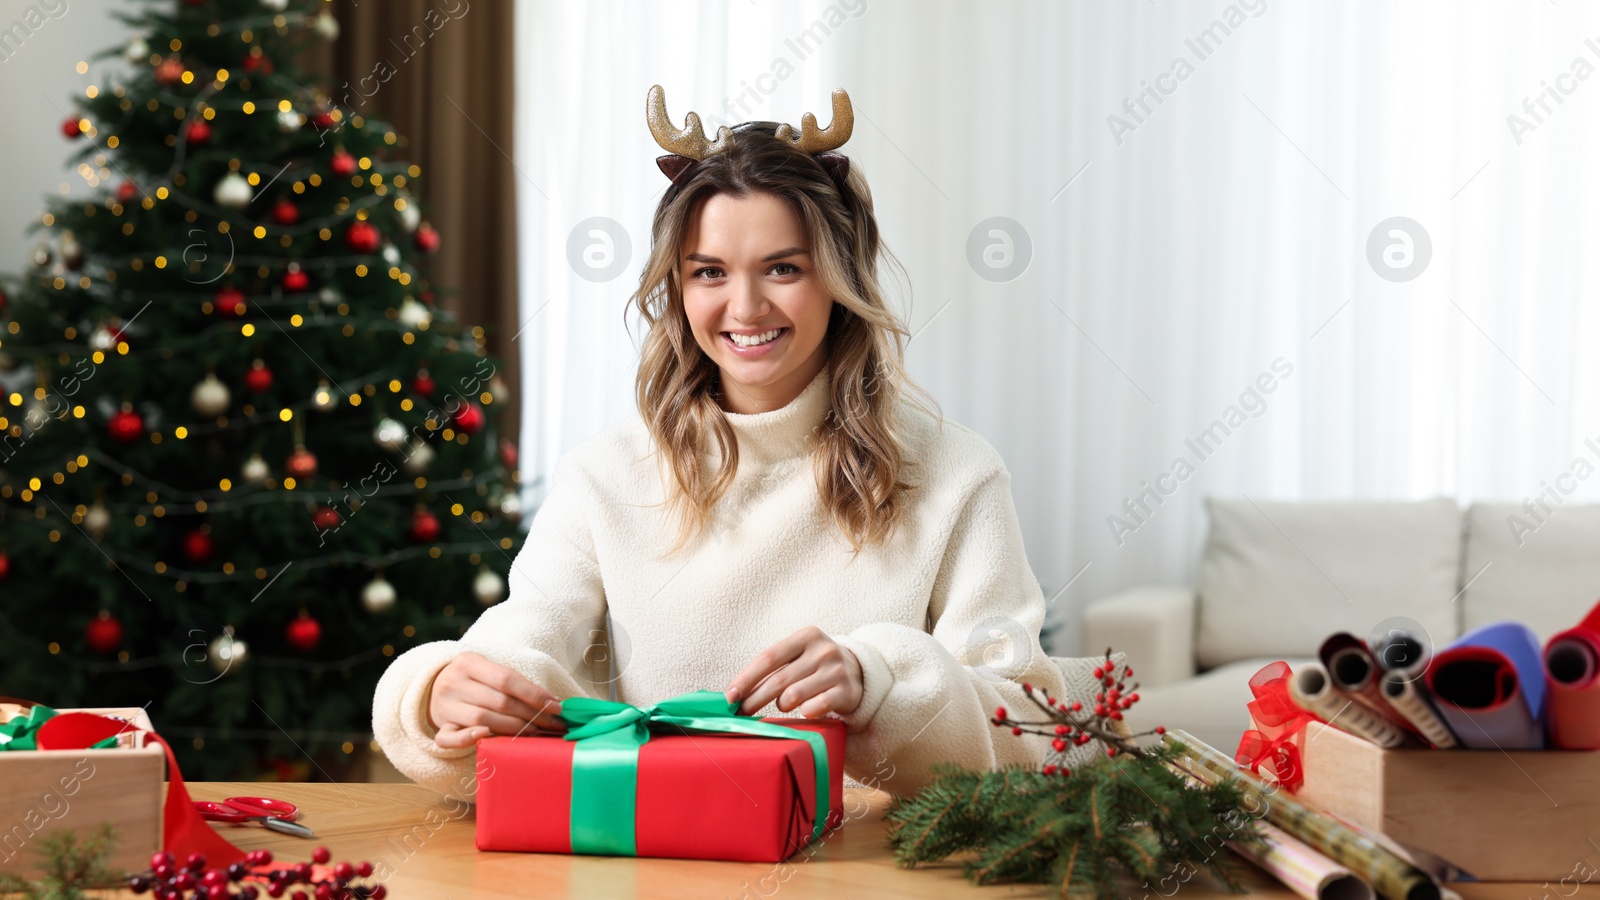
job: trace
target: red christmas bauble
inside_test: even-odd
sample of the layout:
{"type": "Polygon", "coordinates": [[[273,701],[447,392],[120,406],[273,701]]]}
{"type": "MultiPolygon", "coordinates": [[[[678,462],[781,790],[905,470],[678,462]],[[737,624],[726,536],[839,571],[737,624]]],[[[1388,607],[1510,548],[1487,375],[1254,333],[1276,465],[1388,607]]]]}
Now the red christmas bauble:
{"type": "Polygon", "coordinates": [[[500,453],[502,462],[505,468],[512,470],[516,469],[519,457],[517,446],[509,439],[502,439],[500,446],[500,453]]]}
{"type": "Polygon", "coordinates": [[[155,76],[158,82],[170,86],[180,83],[185,70],[183,65],[177,58],[168,58],[156,67],[155,76]]]}
{"type": "Polygon", "coordinates": [[[271,74],[274,70],[273,62],[265,54],[258,51],[254,51],[241,62],[241,70],[250,73],[258,72],[264,75],[271,74]]]}
{"type": "Polygon", "coordinates": [[[309,286],[309,277],[304,270],[295,267],[286,271],[282,279],[282,286],[285,291],[296,293],[305,291],[309,286]]]}
{"type": "Polygon", "coordinates": [[[413,541],[424,544],[432,542],[438,538],[441,532],[441,524],[439,518],[432,512],[426,509],[419,508],[414,513],[411,526],[410,535],[413,541]]]}
{"type": "Polygon", "coordinates": [[[201,119],[191,123],[187,132],[186,139],[189,144],[200,144],[208,141],[211,135],[211,126],[205,120],[201,119]]]}
{"type": "Polygon", "coordinates": [[[417,228],[414,237],[415,246],[422,252],[431,254],[439,249],[441,238],[439,232],[430,225],[424,223],[417,228]]]}
{"type": "Polygon", "coordinates": [[[360,254],[369,254],[377,251],[381,241],[380,231],[368,221],[354,221],[348,228],[345,234],[345,240],[348,247],[354,252],[360,254]]]}
{"type": "Polygon", "coordinates": [[[329,110],[320,110],[312,114],[310,118],[311,123],[317,128],[324,131],[329,130],[335,127],[337,123],[329,110]]]}
{"type": "Polygon", "coordinates": [[[413,381],[412,386],[414,392],[424,396],[431,396],[436,388],[435,382],[427,370],[423,369],[418,372],[413,381]]]}
{"type": "Polygon", "coordinates": [[[200,564],[209,559],[214,551],[214,543],[208,532],[203,529],[197,529],[184,534],[182,549],[185,557],[191,564],[200,564]]]}
{"type": "Polygon", "coordinates": [[[275,205],[271,214],[273,221],[277,224],[285,227],[295,225],[299,220],[299,208],[287,199],[280,199],[275,205]]]}
{"type": "Polygon", "coordinates": [[[85,641],[91,649],[99,653],[108,654],[117,651],[121,646],[123,638],[123,625],[106,610],[101,610],[97,616],[88,623],[85,629],[85,641]]]}
{"type": "Polygon", "coordinates": [[[242,315],[245,310],[245,294],[237,288],[230,285],[219,290],[213,299],[213,306],[216,314],[222,316],[233,316],[242,315]]]}
{"type": "Polygon", "coordinates": [[[471,435],[481,431],[485,423],[485,416],[481,408],[475,403],[469,401],[455,414],[454,419],[457,427],[461,432],[471,435]]]}
{"type": "Polygon", "coordinates": [[[138,198],[139,194],[139,190],[136,184],[130,181],[126,181],[119,186],[116,194],[118,202],[125,205],[132,202],[138,198]]]}
{"type": "Polygon", "coordinates": [[[263,393],[270,389],[273,383],[273,373],[261,359],[255,359],[244,377],[246,388],[255,393],[263,393]]]}
{"type": "Polygon", "coordinates": [[[9,573],[9,559],[7,555],[3,553],[0,553],[0,580],[4,580],[9,573]]]}
{"type": "Polygon", "coordinates": [[[342,523],[342,518],[338,512],[327,506],[322,506],[313,511],[312,518],[313,524],[320,530],[328,530],[338,528],[342,523]]]}
{"type": "Polygon", "coordinates": [[[285,463],[285,473],[293,477],[303,480],[314,476],[317,470],[317,461],[314,455],[303,447],[297,447],[285,463]]]}
{"type": "Polygon", "coordinates": [[[68,118],[62,123],[61,130],[63,135],[68,138],[75,138],[80,137],[83,133],[78,118],[68,118]]]}
{"type": "Polygon", "coordinates": [[[330,159],[329,168],[332,175],[341,178],[347,178],[353,176],[357,170],[357,160],[350,154],[341,148],[335,150],[330,159]]]}
{"type": "Polygon", "coordinates": [[[322,629],[318,621],[302,610],[297,618],[293,620],[285,627],[285,640],[289,645],[302,652],[309,652],[319,643],[322,629]]]}
{"type": "Polygon", "coordinates": [[[139,413],[125,404],[124,408],[112,414],[108,421],[107,429],[111,437],[119,442],[126,444],[139,440],[144,434],[144,422],[139,413]]]}

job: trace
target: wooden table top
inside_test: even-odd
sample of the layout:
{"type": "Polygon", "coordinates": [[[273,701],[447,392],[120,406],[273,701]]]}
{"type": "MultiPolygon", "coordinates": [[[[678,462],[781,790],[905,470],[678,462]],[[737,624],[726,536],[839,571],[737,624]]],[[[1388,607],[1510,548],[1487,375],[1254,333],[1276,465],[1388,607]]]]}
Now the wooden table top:
{"type": "MultiPolygon", "coordinates": [[[[302,822],[318,832],[315,841],[274,833],[258,826],[218,825],[221,832],[243,850],[267,848],[282,860],[305,861],[316,844],[328,846],[335,860],[386,862],[393,872],[387,882],[392,900],[449,900],[523,898],[728,898],[749,900],[780,895],[785,899],[828,898],[832,900],[922,900],[942,898],[1057,898],[1054,885],[973,886],[963,878],[958,861],[910,869],[897,868],[886,842],[883,819],[890,797],[881,791],[847,787],[844,805],[846,824],[815,847],[778,864],[644,858],[479,852],[474,845],[474,821],[470,807],[450,804],[426,788],[410,784],[190,783],[195,799],[220,800],[230,796],[266,794],[301,806],[302,822]]],[[[1466,900],[1568,900],[1577,890],[1550,897],[1544,885],[1455,885],[1466,900]]],[[[1284,900],[1295,896],[1273,879],[1241,862],[1247,869],[1248,896],[1284,900]]],[[[1181,888],[1185,899],[1235,897],[1198,874],[1181,888]]],[[[1584,899],[1600,898],[1600,886],[1583,885],[1584,899]]],[[[1146,893],[1130,883],[1129,900],[1144,900],[1146,893]]],[[[1163,896],[1151,887],[1149,900],[1163,896]]]]}

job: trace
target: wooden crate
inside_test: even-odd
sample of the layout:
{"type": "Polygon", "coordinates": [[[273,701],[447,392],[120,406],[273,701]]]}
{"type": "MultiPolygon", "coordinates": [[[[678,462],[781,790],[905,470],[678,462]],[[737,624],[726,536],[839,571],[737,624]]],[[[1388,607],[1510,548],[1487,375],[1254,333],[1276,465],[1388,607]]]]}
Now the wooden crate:
{"type": "Polygon", "coordinates": [[[1586,882],[1600,866],[1600,849],[1587,839],[1600,819],[1600,751],[1389,750],[1315,722],[1307,730],[1303,759],[1305,783],[1295,795],[1312,805],[1446,859],[1483,881],[1557,882],[1562,878],[1586,882]]]}
{"type": "MultiPolygon", "coordinates": [[[[57,831],[73,829],[86,836],[107,821],[116,828],[115,851],[108,865],[122,871],[146,871],[150,856],[161,848],[165,753],[158,744],[143,741],[143,733],[131,730],[123,746],[101,750],[0,752],[0,871],[36,878],[41,872],[40,839],[57,831]]],[[[140,708],[99,708],[58,712],[83,711],[126,718],[137,728],[151,730],[151,722],[140,708]]]]}

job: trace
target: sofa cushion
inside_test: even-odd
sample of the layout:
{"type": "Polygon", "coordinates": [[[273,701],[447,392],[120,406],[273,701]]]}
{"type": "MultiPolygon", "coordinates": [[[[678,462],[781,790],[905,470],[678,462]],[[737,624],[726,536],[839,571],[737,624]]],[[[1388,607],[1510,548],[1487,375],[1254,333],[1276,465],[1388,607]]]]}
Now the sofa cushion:
{"type": "Polygon", "coordinates": [[[1207,498],[1211,526],[1197,576],[1198,613],[1196,659],[1203,669],[1253,657],[1313,657],[1321,641],[1332,632],[1347,631],[1364,636],[1392,617],[1406,617],[1421,625],[1437,647],[1460,634],[1458,609],[1452,600],[1457,592],[1463,516],[1454,501],[1292,503],[1207,498]]]}
{"type": "Polygon", "coordinates": [[[1505,503],[1478,503],[1468,509],[1464,578],[1466,589],[1462,592],[1463,624],[1466,629],[1508,619],[1525,623],[1543,640],[1579,622],[1600,596],[1600,505],[1550,506],[1550,513],[1505,503]]]}
{"type": "MultiPolygon", "coordinates": [[[[1134,732],[1145,732],[1159,725],[1171,729],[1181,728],[1230,757],[1234,755],[1242,733],[1252,725],[1247,705],[1253,697],[1249,687],[1249,679],[1264,666],[1283,657],[1271,657],[1234,662],[1181,682],[1160,687],[1140,690],[1140,700],[1127,712],[1127,721],[1134,732]]],[[[1307,660],[1289,658],[1290,667],[1302,666],[1307,660]]]]}

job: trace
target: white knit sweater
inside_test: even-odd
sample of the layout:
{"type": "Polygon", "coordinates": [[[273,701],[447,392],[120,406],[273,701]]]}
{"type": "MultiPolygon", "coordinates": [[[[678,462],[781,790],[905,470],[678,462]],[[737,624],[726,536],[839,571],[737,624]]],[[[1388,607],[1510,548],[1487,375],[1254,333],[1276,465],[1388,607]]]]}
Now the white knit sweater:
{"type": "MultiPolygon", "coordinates": [[[[977,433],[902,402],[898,415],[911,452],[926,472],[891,540],[853,553],[822,505],[807,456],[810,438],[830,408],[826,369],[786,407],[757,414],[725,413],[740,445],[737,479],[717,510],[719,525],[671,558],[661,559],[673,536],[651,437],[638,416],[610,426],[560,459],[510,575],[508,599],[484,612],[459,640],[422,644],[394,659],[374,692],[373,726],[378,743],[399,771],[444,794],[472,798],[475,748],[444,750],[434,742],[426,709],[434,676],[459,652],[470,649],[519,672],[559,697],[609,695],[606,649],[593,659],[610,621],[616,700],[642,706],[697,688],[723,691],[758,652],[806,625],[816,625],[860,660],[864,691],[859,707],[847,716],[846,774],[856,782],[908,794],[930,781],[929,764],[944,760],[972,769],[1043,760],[1048,739],[995,727],[987,720],[998,705],[1038,720],[1020,685],[1030,681],[1060,698],[1064,677],[1038,644],[1046,604],[1026,558],[1007,469],[998,453],[977,433]]],[[[758,715],[784,715],[772,703],[758,715]]]]}

